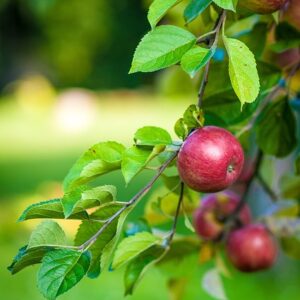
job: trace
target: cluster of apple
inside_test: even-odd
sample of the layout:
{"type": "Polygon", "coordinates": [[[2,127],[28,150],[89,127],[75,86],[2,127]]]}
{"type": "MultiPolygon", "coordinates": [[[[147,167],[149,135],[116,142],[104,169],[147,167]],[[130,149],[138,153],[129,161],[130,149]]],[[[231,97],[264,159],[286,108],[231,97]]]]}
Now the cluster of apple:
{"type": "Polygon", "coordinates": [[[247,204],[240,205],[241,197],[235,193],[227,190],[220,193],[216,193],[227,188],[235,182],[241,175],[244,162],[244,155],[242,147],[236,138],[228,131],[222,128],[213,126],[207,126],[195,130],[190,134],[183,144],[179,152],[177,165],[180,176],[182,180],[186,185],[195,190],[204,193],[210,193],[203,198],[199,208],[195,211],[194,218],[194,223],[196,231],[201,238],[207,241],[216,241],[225,235],[226,251],[229,259],[235,267],[241,271],[248,272],[252,272],[268,268],[275,262],[277,254],[277,245],[272,235],[263,224],[253,223],[250,210],[247,204]],[[233,226],[226,226],[230,217],[234,217],[233,226]]]}

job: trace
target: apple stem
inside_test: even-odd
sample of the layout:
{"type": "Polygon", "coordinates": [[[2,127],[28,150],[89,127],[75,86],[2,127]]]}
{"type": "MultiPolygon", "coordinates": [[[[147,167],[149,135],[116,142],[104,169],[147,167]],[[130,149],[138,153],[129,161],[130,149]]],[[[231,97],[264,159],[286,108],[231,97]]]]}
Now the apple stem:
{"type": "MultiPolygon", "coordinates": [[[[226,17],[226,11],[222,10],[218,17],[213,29],[210,33],[210,36],[205,39],[209,42],[208,43],[209,48],[214,47],[216,47],[218,43],[219,34],[223,24],[224,24],[226,17]]],[[[198,107],[201,108],[202,106],[202,101],[204,94],[205,89],[208,82],[209,70],[210,70],[211,58],[210,58],[205,67],[204,72],[200,86],[198,94],[198,107]]],[[[198,42],[202,41],[200,38],[198,42]]]]}

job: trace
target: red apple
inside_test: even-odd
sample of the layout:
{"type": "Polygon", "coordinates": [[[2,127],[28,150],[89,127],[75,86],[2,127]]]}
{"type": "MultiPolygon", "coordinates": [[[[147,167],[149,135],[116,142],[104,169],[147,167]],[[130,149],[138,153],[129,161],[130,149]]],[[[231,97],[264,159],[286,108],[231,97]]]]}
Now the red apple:
{"type": "Polygon", "coordinates": [[[283,20],[286,21],[293,26],[299,30],[300,30],[300,0],[291,0],[289,1],[288,1],[284,8],[283,20]]]}
{"type": "Polygon", "coordinates": [[[282,8],[287,1],[288,0],[240,0],[238,3],[239,7],[243,8],[255,13],[262,14],[269,14],[274,12],[282,8]]]}
{"type": "MultiPolygon", "coordinates": [[[[293,49],[289,49],[281,53],[277,54],[276,55],[276,62],[279,67],[283,68],[287,68],[291,67],[299,61],[300,61],[300,50],[297,48],[291,48],[293,49]]],[[[300,13],[299,16],[300,18],[300,13]]],[[[299,4],[300,6],[300,3],[299,4]]],[[[300,11],[300,8],[299,9],[300,11]]]]}
{"type": "Polygon", "coordinates": [[[276,259],[277,255],[277,245],[272,235],[264,225],[260,224],[251,224],[246,226],[239,229],[235,230],[230,233],[227,242],[226,248],[229,259],[236,268],[243,272],[253,272],[269,268],[273,265],[276,259]]]}
{"type": "Polygon", "coordinates": [[[244,161],[244,155],[242,147],[236,138],[228,131],[222,128],[213,126],[207,126],[196,130],[186,139],[179,151],[177,165],[180,176],[183,182],[196,191],[205,192],[217,192],[225,189],[235,181],[240,176],[244,161]]]}
{"type": "MultiPolygon", "coordinates": [[[[226,191],[218,193],[206,195],[201,201],[200,207],[195,211],[194,216],[194,223],[195,229],[199,236],[205,239],[215,239],[219,237],[223,230],[224,225],[223,220],[227,217],[234,212],[240,200],[240,196],[230,191],[226,191]]],[[[249,208],[247,204],[245,204],[239,213],[238,218],[241,224],[245,225],[251,223],[251,213],[249,208]]]]}

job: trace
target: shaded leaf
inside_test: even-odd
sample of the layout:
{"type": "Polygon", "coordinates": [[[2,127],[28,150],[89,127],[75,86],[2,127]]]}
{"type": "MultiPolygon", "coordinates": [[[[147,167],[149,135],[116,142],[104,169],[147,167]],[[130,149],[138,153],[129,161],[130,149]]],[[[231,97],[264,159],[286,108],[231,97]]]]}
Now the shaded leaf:
{"type": "Polygon", "coordinates": [[[176,26],[168,25],[164,25],[156,28],[152,31],[145,35],[137,47],[133,59],[130,73],[141,72],[151,72],[170,66],[179,62],[183,54],[191,48],[196,43],[196,37],[188,31],[176,26]]]}
{"type": "Polygon", "coordinates": [[[89,267],[90,261],[90,256],[88,252],[82,252],[73,250],[59,249],[50,252],[45,255],[42,261],[41,267],[38,273],[38,287],[40,291],[46,298],[51,300],[56,298],[60,295],[68,290],[78,283],[83,277],[86,273],[89,267]]]}
{"type": "Polygon", "coordinates": [[[296,199],[300,200],[300,188],[299,190],[300,184],[300,176],[292,176],[286,175],[281,178],[280,186],[281,188],[281,193],[284,198],[289,199],[296,199]]]}
{"type": "Polygon", "coordinates": [[[275,102],[271,103],[265,107],[258,117],[255,126],[256,136],[256,140],[258,145],[263,152],[267,154],[274,155],[277,157],[283,157],[289,154],[295,147],[297,143],[296,134],[295,128],[296,124],[294,115],[288,103],[287,99],[283,99],[281,98],[275,102]]]}
{"type": "Polygon", "coordinates": [[[212,2],[212,0],[191,0],[184,12],[184,17],[187,23],[191,22],[192,21],[204,11],[212,2]]]}

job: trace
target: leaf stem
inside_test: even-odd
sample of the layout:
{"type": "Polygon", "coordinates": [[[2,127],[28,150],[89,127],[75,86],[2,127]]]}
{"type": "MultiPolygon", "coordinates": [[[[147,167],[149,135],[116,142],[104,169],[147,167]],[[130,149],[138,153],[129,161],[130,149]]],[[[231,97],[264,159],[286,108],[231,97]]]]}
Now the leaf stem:
{"type": "Polygon", "coordinates": [[[150,180],[148,184],[144,187],[127,202],[125,203],[123,207],[114,214],[108,219],[106,221],[100,229],[89,239],[77,248],[77,249],[81,251],[86,250],[93,244],[95,243],[95,242],[105,229],[117,218],[129,207],[136,203],[139,199],[151,189],[153,185],[168,166],[175,158],[177,156],[178,152],[177,150],[165,163],[161,165],[154,177],[150,180]]]}
{"type": "MultiPolygon", "coordinates": [[[[212,31],[206,34],[210,35],[214,38],[209,38],[208,44],[209,48],[214,47],[212,46],[217,46],[218,43],[219,33],[226,18],[226,11],[222,10],[215,24],[213,31],[212,31]]],[[[207,63],[205,67],[203,75],[198,93],[198,107],[201,108],[205,89],[208,82],[209,70],[210,70],[211,58],[210,58],[207,63]]],[[[199,39],[197,42],[199,43],[199,39]]]]}

